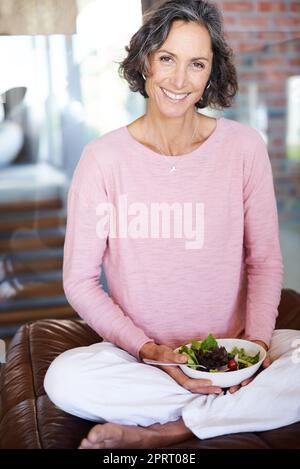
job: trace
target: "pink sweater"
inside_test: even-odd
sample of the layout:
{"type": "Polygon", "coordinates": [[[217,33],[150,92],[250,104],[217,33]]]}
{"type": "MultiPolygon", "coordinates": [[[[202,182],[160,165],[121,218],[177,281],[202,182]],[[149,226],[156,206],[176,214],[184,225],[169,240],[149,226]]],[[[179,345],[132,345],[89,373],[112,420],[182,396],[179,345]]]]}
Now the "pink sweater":
{"type": "Polygon", "coordinates": [[[264,140],[255,129],[227,118],[220,117],[214,132],[199,148],[183,156],[166,157],[154,152],[134,139],[125,125],[89,143],[85,148],[74,174],[68,197],[68,215],[64,254],[63,280],[65,293],[69,302],[82,318],[101,336],[137,357],[142,346],[149,341],[174,347],[187,342],[192,338],[202,338],[211,332],[217,337],[242,337],[261,340],[269,344],[275,324],[282,286],[283,266],[278,233],[278,221],[271,166],[264,140]],[[103,265],[110,294],[104,291],[98,278],[103,265]],[[178,162],[176,171],[170,172],[173,162],[178,162]]]}

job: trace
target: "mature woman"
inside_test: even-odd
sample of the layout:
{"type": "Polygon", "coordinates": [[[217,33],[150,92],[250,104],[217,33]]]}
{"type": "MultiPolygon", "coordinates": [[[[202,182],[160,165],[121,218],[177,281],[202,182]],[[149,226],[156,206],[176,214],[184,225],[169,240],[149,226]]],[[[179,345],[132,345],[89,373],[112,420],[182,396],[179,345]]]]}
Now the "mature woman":
{"type": "Polygon", "coordinates": [[[198,110],[208,106],[222,109],[230,106],[237,91],[237,81],[231,51],[224,39],[221,14],[212,3],[194,0],[171,0],[156,9],[132,38],[120,70],[133,91],[140,91],[147,100],[146,114],[129,125],[110,132],[87,145],[76,169],[68,196],[68,218],[64,259],[64,286],[68,301],[81,316],[105,341],[67,351],[54,360],[45,377],[45,388],[52,402],[67,412],[98,423],[81,443],[80,448],[157,447],[183,441],[195,433],[200,439],[235,432],[269,429],[290,424],[299,418],[298,396],[300,377],[291,358],[297,331],[274,331],[282,284],[283,265],[278,236],[278,223],[271,167],[265,144],[259,133],[252,128],[229,119],[207,117],[198,110]],[[211,332],[217,337],[243,337],[261,344],[270,351],[263,370],[253,379],[231,388],[227,393],[206,380],[189,378],[176,366],[155,367],[142,363],[144,358],[175,362],[186,359],[172,350],[193,338],[202,338],[211,332]],[[98,280],[102,264],[105,270],[110,295],[105,292],[98,280]]]}

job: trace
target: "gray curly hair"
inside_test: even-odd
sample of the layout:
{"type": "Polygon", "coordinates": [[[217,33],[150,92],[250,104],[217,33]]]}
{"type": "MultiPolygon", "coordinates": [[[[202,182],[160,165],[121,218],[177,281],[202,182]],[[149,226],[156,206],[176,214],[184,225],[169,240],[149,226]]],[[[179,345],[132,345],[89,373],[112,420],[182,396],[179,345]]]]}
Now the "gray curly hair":
{"type": "Polygon", "coordinates": [[[205,90],[201,99],[195,104],[196,108],[204,108],[208,106],[217,109],[222,109],[231,106],[238,89],[237,73],[233,60],[233,53],[226,41],[224,36],[222,15],[215,3],[199,0],[170,0],[143,14],[143,26],[132,36],[128,46],[126,46],[127,56],[119,65],[119,75],[128,81],[131,91],[140,92],[144,97],[148,98],[145,88],[145,82],[143,75],[149,73],[149,56],[160,48],[167,38],[173,22],[177,20],[196,22],[205,27],[210,35],[212,44],[213,60],[209,86],[205,90]]]}

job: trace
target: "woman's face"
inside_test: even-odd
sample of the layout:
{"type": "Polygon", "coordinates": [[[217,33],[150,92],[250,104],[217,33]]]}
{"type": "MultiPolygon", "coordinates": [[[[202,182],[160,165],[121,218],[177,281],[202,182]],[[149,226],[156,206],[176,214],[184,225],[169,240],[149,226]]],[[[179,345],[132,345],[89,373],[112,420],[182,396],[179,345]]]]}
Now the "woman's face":
{"type": "Polygon", "coordinates": [[[212,65],[213,54],[211,48],[211,41],[210,36],[206,28],[194,22],[187,22],[181,21],[174,21],[166,40],[157,51],[150,56],[150,72],[147,78],[146,85],[146,91],[149,97],[149,104],[157,108],[163,114],[170,117],[179,117],[185,114],[188,109],[194,108],[195,104],[201,98],[210,76],[212,65]]]}

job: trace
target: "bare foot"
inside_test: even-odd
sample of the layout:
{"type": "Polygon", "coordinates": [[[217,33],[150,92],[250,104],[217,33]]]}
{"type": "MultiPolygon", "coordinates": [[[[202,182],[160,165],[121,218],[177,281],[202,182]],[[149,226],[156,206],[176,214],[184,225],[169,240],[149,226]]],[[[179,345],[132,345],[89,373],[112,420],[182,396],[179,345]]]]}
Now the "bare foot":
{"type": "Polygon", "coordinates": [[[95,425],[81,442],[79,449],[92,449],[115,448],[158,448],[181,442],[193,436],[192,432],[186,427],[181,419],[164,425],[157,424],[147,427],[122,425],[109,423],[95,425]]]}

